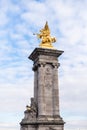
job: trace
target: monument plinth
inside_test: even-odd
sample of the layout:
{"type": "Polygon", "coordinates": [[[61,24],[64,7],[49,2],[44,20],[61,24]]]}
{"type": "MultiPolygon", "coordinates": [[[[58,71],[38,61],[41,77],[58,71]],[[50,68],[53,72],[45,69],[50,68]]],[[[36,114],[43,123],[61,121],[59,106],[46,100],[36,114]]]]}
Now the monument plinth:
{"type": "MultiPolygon", "coordinates": [[[[63,53],[63,51],[54,49],[51,44],[52,41],[50,41],[50,45],[46,42],[46,48],[45,45],[43,42],[40,44],[40,48],[35,48],[33,52],[30,54],[29,59],[33,61],[34,80],[34,96],[35,97],[31,98],[31,105],[29,106],[27,106],[27,110],[23,113],[25,113],[25,117],[24,118],[21,122],[21,130],[63,130],[64,126],[64,122],[60,115],[59,104],[59,94],[58,77],[58,68],[60,65],[58,61],[58,57],[63,53]],[[49,48],[47,47],[50,46],[49,48]]],[[[46,22],[45,28],[48,29],[47,24],[46,22]]],[[[46,38],[44,39],[46,40],[46,38]]]]}

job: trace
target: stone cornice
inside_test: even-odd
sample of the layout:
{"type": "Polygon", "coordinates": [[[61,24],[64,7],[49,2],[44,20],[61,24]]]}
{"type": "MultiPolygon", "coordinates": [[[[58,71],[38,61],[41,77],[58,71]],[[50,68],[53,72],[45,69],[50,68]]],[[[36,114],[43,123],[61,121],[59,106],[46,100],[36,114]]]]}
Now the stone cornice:
{"type": "Polygon", "coordinates": [[[35,48],[33,52],[32,52],[28,58],[32,60],[32,61],[36,61],[34,60],[37,59],[38,56],[41,55],[45,55],[50,56],[59,57],[64,51],[52,49],[42,48],[35,48]]]}

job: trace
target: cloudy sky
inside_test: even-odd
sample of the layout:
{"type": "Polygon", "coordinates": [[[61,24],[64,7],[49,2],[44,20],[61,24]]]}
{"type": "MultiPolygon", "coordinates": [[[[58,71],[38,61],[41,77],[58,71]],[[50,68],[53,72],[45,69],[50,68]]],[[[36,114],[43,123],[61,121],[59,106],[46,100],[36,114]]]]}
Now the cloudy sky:
{"type": "Polygon", "coordinates": [[[63,55],[59,58],[61,65],[59,69],[59,77],[60,99],[60,111],[61,115],[66,123],[65,126],[65,130],[87,130],[87,0],[0,0],[0,130],[19,130],[20,126],[19,124],[24,115],[25,106],[30,103],[30,99],[33,95],[33,80],[32,61],[28,60],[28,57],[34,49],[34,48],[38,47],[40,41],[32,34],[37,33],[44,25],[47,20],[51,31],[51,35],[57,37],[57,42],[53,45],[58,49],[64,51],[63,55]]]}

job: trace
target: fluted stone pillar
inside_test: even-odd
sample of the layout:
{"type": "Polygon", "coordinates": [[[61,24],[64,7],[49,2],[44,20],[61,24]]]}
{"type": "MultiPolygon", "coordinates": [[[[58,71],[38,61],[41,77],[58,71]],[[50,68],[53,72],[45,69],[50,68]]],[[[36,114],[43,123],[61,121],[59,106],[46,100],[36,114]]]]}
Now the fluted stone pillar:
{"type": "Polygon", "coordinates": [[[53,129],[58,130],[63,130],[64,124],[64,122],[60,115],[59,108],[59,93],[58,76],[58,69],[59,65],[60,65],[58,61],[58,57],[63,53],[63,51],[51,49],[39,48],[35,48],[35,49],[31,54],[29,57],[33,62],[34,80],[34,97],[32,101],[34,105],[32,105],[31,106],[32,110],[30,111],[25,111],[25,115],[29,115],[30,116],[25,116],[21,123],[21,130],[26,130],[26,126],[27,128],[27,130],[49,130],[53,129]],[[35,111],[31,111],[33,110],[33,106],[34,106],[35,111]]]}

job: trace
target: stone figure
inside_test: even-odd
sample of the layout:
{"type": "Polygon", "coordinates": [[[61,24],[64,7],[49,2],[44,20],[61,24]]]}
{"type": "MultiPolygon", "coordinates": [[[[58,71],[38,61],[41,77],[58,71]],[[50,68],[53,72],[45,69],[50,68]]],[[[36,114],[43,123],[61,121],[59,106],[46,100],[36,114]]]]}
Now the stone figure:
{"type": "Polygon", "coordinates": [[[31,98],[31,105],[29,106],[28,104],[26,107],[25,115],[25,119],[32,120],[36,118],[37,114],[37,109],[36,105],[34,101],[34,98],[31,98]]]}

